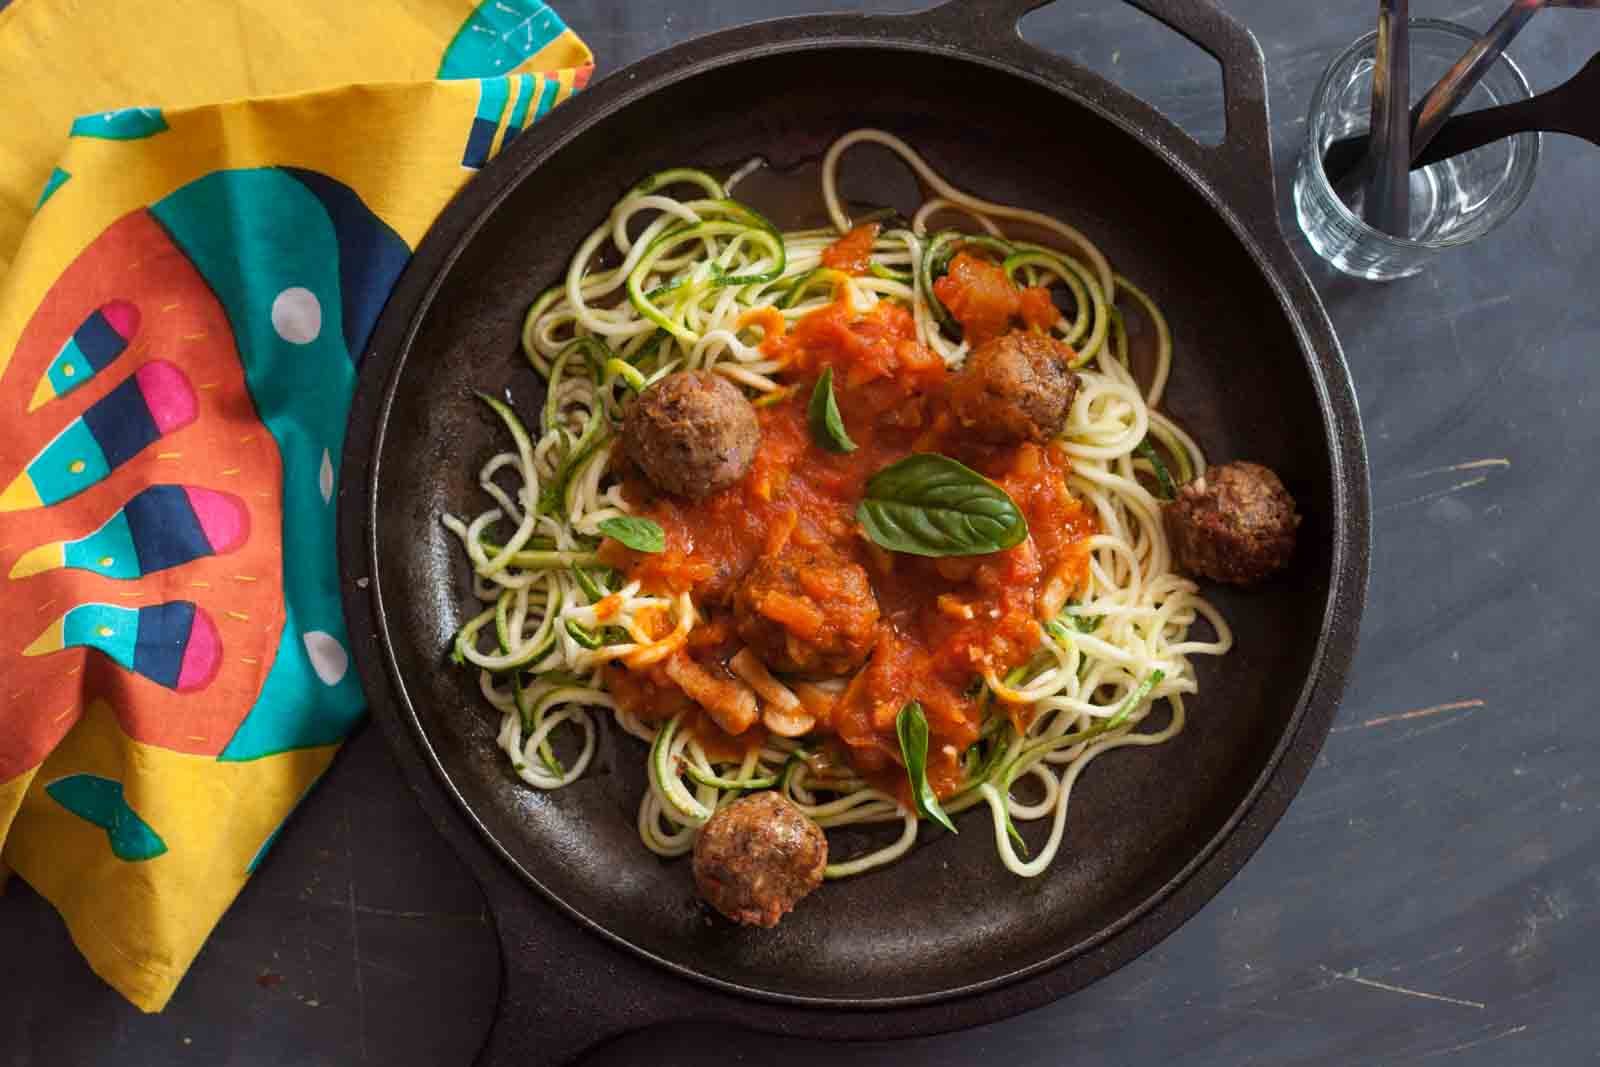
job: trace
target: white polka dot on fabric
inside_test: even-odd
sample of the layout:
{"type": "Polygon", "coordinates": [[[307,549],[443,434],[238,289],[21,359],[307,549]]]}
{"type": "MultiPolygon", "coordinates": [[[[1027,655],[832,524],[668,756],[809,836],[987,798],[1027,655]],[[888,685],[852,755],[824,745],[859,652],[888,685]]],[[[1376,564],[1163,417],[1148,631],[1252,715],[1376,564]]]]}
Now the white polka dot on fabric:
{"type": "Polygon", "coordinates": [[[324,631],[308,631],[303,636],[303,642],[312,665],[318,677],[326,686],[337,685],[349,669],[349,655],[337,639],[324,631]]]}
{"type": "Polygon", "coordinates": [[[319,475],[319,489],[325,503],[330,503],[334,488],[334,474],[329,451],[325,448],[322,457],[319,475]]]}
{"type": "Polygon", "coordinates": [[[302,345],[315,341],[320,334],[322,323],[322,309],[316,295],[304,287],[289,287],[280,292],[274,300],[271,310],[271,320],[275,330],[282,339],[290,343],[302,345]]]}

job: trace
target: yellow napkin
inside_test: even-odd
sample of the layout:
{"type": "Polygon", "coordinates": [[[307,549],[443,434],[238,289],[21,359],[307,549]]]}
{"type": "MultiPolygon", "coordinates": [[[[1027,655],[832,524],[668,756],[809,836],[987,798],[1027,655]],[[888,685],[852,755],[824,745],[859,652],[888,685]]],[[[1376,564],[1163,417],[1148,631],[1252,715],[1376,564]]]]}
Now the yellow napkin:
{"type": "Polygon", "coordinates": [[[364,344],[398,274],[442,204],[510,139],[588,82],[592,54],[541,0],[150,0],[137,4],[18,0],[0,14],[0,84],[23,89],[0,143],[0,485],[0,859],[56,905],[92,968],[143,1010],[161,1010],[214,925],[364,710],[339,607],[333,508],[346,416],[364,344]]]}

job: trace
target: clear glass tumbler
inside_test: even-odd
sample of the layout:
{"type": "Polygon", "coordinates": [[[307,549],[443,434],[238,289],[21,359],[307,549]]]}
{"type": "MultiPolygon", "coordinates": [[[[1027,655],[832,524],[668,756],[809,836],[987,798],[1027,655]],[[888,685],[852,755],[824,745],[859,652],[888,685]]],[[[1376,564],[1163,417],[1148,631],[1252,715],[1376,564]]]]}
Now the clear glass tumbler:
{"type": "MultiPolygon", "coordinates": [[[[1370,123],[1370,94],[1377,35],[1375,31],[1356,41],[1332,62],[1315,90],[1307,125],[1307,141],[1294,177],[1293,196],[1298,224],[1319,256],[1346,274],[1373,280],[1387,280],[1416,274],[1442,250],[1481,238],[1511,215],[1532,187],[1540,151],[1540,134],[1520,134],[1410,173],[1410,234],[1402,238],[1371,228],[1363,220],[1360,188],[1348,203],[1336,192],[1322,166],[1327,146],[1341,137],[1366,133],[1370,123]]],[[[1416,103],[1479,36],[1474,31],[1442,20],[1417,19],[1410,22],[1411,85],[1416,103]]],[[[1502,55],[1461,103],[1459,113],[1528,99],[1531,90],[1523,74],[1508,56],[1502,55]]]]}

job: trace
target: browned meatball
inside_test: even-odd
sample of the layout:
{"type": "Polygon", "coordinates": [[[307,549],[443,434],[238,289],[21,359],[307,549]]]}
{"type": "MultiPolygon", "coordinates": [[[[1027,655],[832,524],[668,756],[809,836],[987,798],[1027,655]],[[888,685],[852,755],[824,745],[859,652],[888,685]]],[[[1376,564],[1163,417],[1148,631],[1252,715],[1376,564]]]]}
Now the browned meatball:
{"type": "Polygon", "coordinates": [[[1015,331],[986,342],[973,351],[951,384],[950,397],[956,418],[978,438],[997,445],[1047,441],[1061,432],[1080,381],[1070,369],[1072,350],[1055,339],[1039,333],[1015,331]]]}
{"type": "Polygon", "coordinates": [[[724,916],[738,923],[772,928],[797,902],[821,884],[829,850],[823,831],[788,800],[771,790],[749,795],[718,810],[699,830],[693,853],[694,877],[699,894],[724,916]]]}
{"type": "Polygon", "coordinates": [[[707,371],[683,371],[666,376],[639,396],[623,415],[622,440],[625,453],[660,490],[691,499],[707,496],[737,482],[749,468],[761,438],[755,410],[739,389],[723,376],[707,371]]]}
{"type": "Polygon", "coordinates": [[[792,548],[758,561],[735,592],[734,608],[737,633],[769,667],[780,671],[827,676],[846,674],[860,665],[871,653],[881,612],[865,569],[832,551],[792,548]]]}
{"type": "Polygon", "coordinates": [[[1294,547],[1295,533],[1300,521],[1292,498],[1276,474],[1263,465],[1239,461],[1210,468],[1205,474],[1179,488],[1176,499],[1164,505],[1164,523],[1177,565],[1188,573],[1227,583],[1243,585],[1257,582],[1287,565],[1294,547]]]}

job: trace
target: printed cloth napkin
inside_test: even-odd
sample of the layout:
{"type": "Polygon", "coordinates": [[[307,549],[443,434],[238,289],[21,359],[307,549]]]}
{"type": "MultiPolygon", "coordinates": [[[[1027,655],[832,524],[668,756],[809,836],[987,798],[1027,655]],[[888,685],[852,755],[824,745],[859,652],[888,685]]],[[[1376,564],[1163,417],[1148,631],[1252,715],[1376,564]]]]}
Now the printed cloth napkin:
{"type": "Polygon", "coordinates": [[[390,290],[430,222],[456,189],[515,135],[587,84],[592,54],[541,0],[143,0],[139,3],[17,0],[0,12],[0,78],[10,104],[0,139],[0,874],[8,866],[54,904],[93,969],[144,1011],[161,1010],[213,927],[364,711],[338,601],[334,503],[347,413],[365,343],[390,290]]]}

